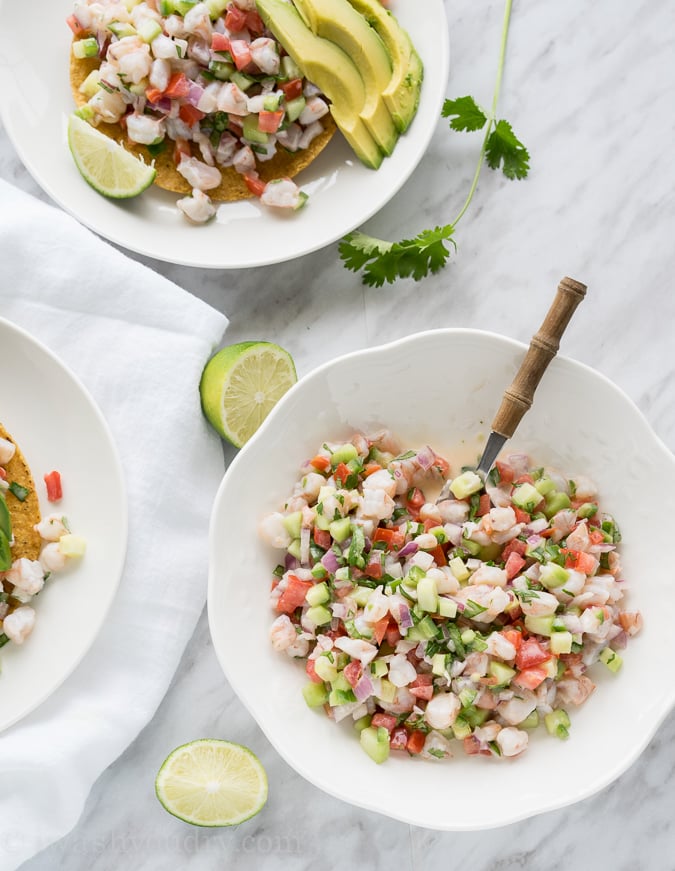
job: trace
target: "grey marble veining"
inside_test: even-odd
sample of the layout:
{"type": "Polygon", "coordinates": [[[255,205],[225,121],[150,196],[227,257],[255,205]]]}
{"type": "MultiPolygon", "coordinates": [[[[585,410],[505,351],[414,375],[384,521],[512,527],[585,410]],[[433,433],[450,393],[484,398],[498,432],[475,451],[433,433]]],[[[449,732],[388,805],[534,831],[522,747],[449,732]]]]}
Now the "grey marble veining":
{"type": "MultiPolygon", "coordinates": [[[[516,0],[499,116],[508,118],[533,155],[530,179],[514,183],[484,169],[473,203],[457,229],[458,252],[447,269],[419,285],[409,280],[383,289],[366,289],[339,264],[335,245],[294,262],[242,272],[199,271],[138,258],[230,316],[227,342],[260,337],[278,342],[293,352],[300,374],[335,355],[438,326],[470,326],[496,330],[526,342],[546,310],[554,286],[564,273],[589,283],[589,295],[564,340],[563,352],[599,370],[624,388],[671,450],[675,449],[675,295],[672,291],[675,219],[675,60],[675,6],[669,0],[527,3],[516,0]]],[[[351,869],[440,869],[467,867],[480,871],[607,868],[661,871],[675,866],[675,830],[671,810],[675,805],[675,717],[670,715],[640,759],[606,790],[576,805],[498,830],[473,833],[441,833],[413,828],[348,806],[310,786],[280,759],[225,682],[210,645],[205,615],[186,651],[173,684],[151,723],[94,786],[79,824],[72,833],[25,864],[22,871],[157,871],[167,869],[351,869]],[[270,776],[270,803],[256,819],[231,831],[202,832],[165,815],[152,793],[155,772],[170,748],[200,736],[221,736],[250,745],[260,756],[270,776]]],[[[480,135],[453,134],[443,120],[417,172],[366,228],[371,234],[395,240],[453,219],[467,194],[480,145],[480,135]]],[[[491,101],[503,7],[495,0],[480,3],[447,2],[452,56],[449,96],[472,94],[485,105],[491,101]]],[[[24,168],[0,127],[0,176],[47,200],[24,168]]]]}

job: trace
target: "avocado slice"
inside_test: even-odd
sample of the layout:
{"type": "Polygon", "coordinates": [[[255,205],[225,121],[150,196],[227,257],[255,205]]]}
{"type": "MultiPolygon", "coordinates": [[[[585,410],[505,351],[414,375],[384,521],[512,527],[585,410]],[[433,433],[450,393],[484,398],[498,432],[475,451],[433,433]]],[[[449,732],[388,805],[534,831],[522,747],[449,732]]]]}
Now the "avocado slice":
{"type": "Polygon", "coordinates": [[[360,116],[382,151],[388,156],[392,153],[398,138],[398,131],[382,95],[392,82],[392,62],[381,38],[361,14],[356,11],[347,0],[294,0],[295,6],[307,25],[315,35],[330,41],[343,50],[353,61],[363,78],[366,93],[364,106],[360,116]]]}
{"type": "Polygon", "coordinates": [[[378,0],[348,0],[351,6],[364,17],[368,23],[380,36],[390,56],[393,68],[393,72],[390,84],[381,94],[391,114],[396,126],[401,133],[408,129],[417,111],[423,77],[423,64],[413,45],[408,33],[401,27],[391,12],[385,9],[378,0]]]}
{"type": "Polygon", "coordinates": [[[331,42],[317,36],[306,26],[295,8],[284,0],[257,0],[258,10],[266,26],[276,37],[306,78],[317,85],[331,102],[331,113],[338,127],[358,157],[366,166],[377,169],[382,162],[383,154],[361,118],[366,96],[363,81],[355,65],[345,52],[331,42]]]}

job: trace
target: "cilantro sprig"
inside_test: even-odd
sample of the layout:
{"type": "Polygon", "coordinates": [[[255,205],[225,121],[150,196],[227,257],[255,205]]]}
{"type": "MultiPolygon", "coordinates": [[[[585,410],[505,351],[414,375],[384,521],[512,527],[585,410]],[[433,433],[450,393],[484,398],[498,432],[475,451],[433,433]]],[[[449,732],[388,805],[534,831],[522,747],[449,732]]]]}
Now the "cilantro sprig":
{"type": "Polygon", "coordinates": [[[456,251],[455,230],[468,208],[475,193],[483,164],[494,170],[499,170],[510,180],[526,178],[528,174],[530,154],[515,134],[510,123],[503,119],[497,119],[497,108],[504,67],[512,0],[506,1],[497,74],[491,110],[482,109],[472,96],[466,96],[444,101],[442,116],[449,119],[450,129],[459,132],[485,131],[476,169],[468,195],[461,209],[451,223],[421,232],[413,238],[395,242],[378,239],[356,230],[343,238],[339,245],[339,254],[346,268],[356,272],[362,270],[363,284],[379,287],[402,278],[412,278],[416,281],[437,272],[445,266],[452,248],[456,251]]]}

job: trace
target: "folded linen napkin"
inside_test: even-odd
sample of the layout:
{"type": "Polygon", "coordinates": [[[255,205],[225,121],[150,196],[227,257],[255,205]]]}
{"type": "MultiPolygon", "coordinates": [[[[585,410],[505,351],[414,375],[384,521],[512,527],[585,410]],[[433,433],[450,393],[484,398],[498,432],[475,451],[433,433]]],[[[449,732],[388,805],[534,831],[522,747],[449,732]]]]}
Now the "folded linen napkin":
{"type": "Polygon", "coordinates": [[[225,317],[163,278],[122,255],[64,213],[22,193],[0,180],[0,315],[25,328],[58,355],[78,375],[97,402],[111,429],[125,470],[129,512],[129,534],[126,564],[119,590],[105,626],[87,656],[72,675],[44,704],[0,737],[0,871],[9,871],[75,826],[93,782],[150,720],[163,696],[204,605],[207,573],[207,531],[211,502],[224,469],[220,440],[208,430],[200,410],[198,386],[202,366],[227,325],[225,317]],[[188,500],[165,500],[154,509],[146,494],[165,491],[167,468],[175,478],[173,491],[197,494],[188,500]]]}

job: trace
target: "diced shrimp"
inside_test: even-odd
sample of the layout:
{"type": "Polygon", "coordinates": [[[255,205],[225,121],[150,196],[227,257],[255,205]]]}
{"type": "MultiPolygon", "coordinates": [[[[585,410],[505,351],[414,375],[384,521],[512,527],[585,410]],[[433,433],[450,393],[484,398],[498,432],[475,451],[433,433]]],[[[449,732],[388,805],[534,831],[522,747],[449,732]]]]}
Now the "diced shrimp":
{"type": "Polygon", "coordinates": [[[593,481],[582,475],[574,477],[573,482],[575,486],[575,498],[578,500],[589,501],[595,499],[597,495],[597,488],[593,481]]]}
{"type": "Polygon", "coordinates": [[[448,567],[444,566],[430,569],[427,573],[427,577],[433,578],[436,582],[437,592],[441,594],[450,595],[454,594],[458,591],[460,587],[459,583],[448,567]]]}
{"type": "Polygon", "coordinates": [[[217,210],[215,206],[207,194],[200,190],[195,188],[192,192],[191,196],[179,199],[176,203],[178,207],[189,220],[196,224],[201,224],[207,222],[215,215],[217,210]]]}
{"type": "Polygon", "coordinates": [[[640,612],[624,612],[619,612],[618,619],[620,624],[624,631],[630,636],[636,635],[643,628],[643,620],[640,612]]]}
{"type": "Polygon", "coordinates": [[[211,167],[194,157],[183,157],[180,163],[177,167],[178,171],[188,182],[192,187],[203,191],[212,189],[218,187],[222,180],[222,176],[219,170],[215,167],[211,167]]]}
{"type": "Polygon", "coordinates": [[[25,606],[21,606],[5,617],[2,626],[2,630],[7,637],[16,644],[21,645],[31,633],[34,627],[35,621],[35,612],[32,607],[25,606]]]}
{"type": "Polygon", "coordinates": [[[473,622],[490,623],[510,604],[511,598],[506,591],[501,588],[482,584],[473,586],[469,585],[460,589],[455,595],[458,600],[465,603],[470,599],[481,607],[487,608],[484,612],[474,615],[473,622]]]}
{"type": "Polygon", "coordinates": [[[508,701],[499,702],[496,709],[499,714],[508,725],[517,725],[527,718],[536,708],[536,698],[533,693],[527,690],[519,690],[519,694],[508,701]]]}
{"type": "Polygon", "coordinates": [[[275,619],[270,629],[270,640],[275,650],[280,651],[284,651],[296,641],[297,637],[297,632],[294,626],[287,614],[282,614],[275,619]]]}
{"type": "Polygon", "coordinates": [[[434,729],[447,729],[455,722],[461,708],[461,703],[458,697],[452,692],[440,692],[428,701],[424,714],[424,718],[429,725],[434,729]]]}
{"type": "Polygon", "coordinates": [[[590,542],[587,523],[584,519],[576,528],[573,532],[569,534],[566,540],[566,547],[571,550],[586,552],[590,549],[590,542]]]}
{"type": "Polygon", "coordinates": [[[152,54],[156,59],[161,59],[174,60],[179,56],[176,42],[168,36],[161,34],[152,41],[150,46],[152,54]]]}
{"type": "Polygon", "coordinates": [[[128,115],[126,119],[127,131],[127,135],[131,141],[141,144],[149,145],[162,140],[165,135],[165,125],[163,119],[154,118],[149,115],[134,113],[128,115]]]}
{"type": "Polygon", "coordinates": [[[152,86],[160,91],[164,91],[168,86],[172,70],[170,62],[165,59],[155,59],[152,63],[149,75],[149,81],[152,86]]]}
{"type": "Polygon", "coordinates": [[[218,109],[233,115],[244,116],[248,115],[248,103],[246,95],[234,82],[227,82],[221,88],[218,97],[218,109]]]}
{"type": "Polygon", "coordinates": [[[109,61],[118,61],[124,56],[145,50],[148,51],[148,47],[138,35],[132,35],[112,42],[108,48],[107,57],[109,61]]]}
{"type": "Polygon", "coordinates": [[[396,506],[394,501],[384,490],[378,489],[364,490],[359,509],[359,516],[380,520],[390,518],[396,506]]]}
{"type": "Polygon", "coordinates": [[[5,465],[11,461],[16,451],[16,446],[10,441],[4,438],[0,437],[0,464],[5,465]]]}
{"type": "Polygon", "coordinates": [[[164,24],[164,29],[169,36],[176,37],[185,37],[187,34],[184,23],[184,19],[178,15],[172,14],[165,19],[164,24]]]}
{"type": "Polygon", "coordinates": [[[621,559],[619,555],[616,551],[610,551],[608,554],[608,558],[609,572],[616,577],[621,574],[622,568],[621,559]]]}
{"type": "Polygon", "coordinates": [[[357,432],[351,437],[350,442],[356,449],[360,457],[364,458],[368,455],[370,447],[368,440],[361,432],[357,432]]]}
{"type": "Polygon", "coordinates": [[[125,86],[130,83],[137,84],[148,77],[152,66],[152,58],[151,58],[148,45],[143,44],[143,46],[135,51],[123,55],[118,61],[118,76],[123,79],[125,86]]]}
{"type": "Polygon", "coordinates": [[[232,162],[232,164],[236,171],[242,174],[247,174],[255,172],[255,157],[251,147],[247,145],[238,149],[235,153],[232,162]]]}
{"type": "Polygon", "coordinates": [[[314,502],[318,498],[320,490],[325,484],[325,478],[318,473],[310,472],[301,479],[300,486],[297,493],[303,496],[310,502],[314,502]]]}
{"type": "Polygon", "coordinates": [[[487,653],[478,651],[474,651],[467,656],[464,662],[463,674],[471,677],[476,676],[481,677],[487,674],[489,662],[487,653]]]}
{"type": "Polygon", "coordinates": [[[433,731],[427,734],[421,756],[426,759],[437,759],[452,757],[451,747],[449,741],[441,734],[435,731],[433,731]]]}
{"type": "Polygon", "coordinates": [[[525,614],[534,617],[549,616],[554,614],[558,606],[558,599],[553,594],[543,591],[536,591],[536,596],[533,590],[532,595],[525,600],[521,600],[520,607],[525,614]]]}
{"type": "Polygon", "coordinates": [[[501,724],[500,724],[495,721],[489,721],[484,726],[476,728],[473,733],[475,738],[484,744],[494,741],[502,728],[501,724]]]}
{"type": "Polygon", "coordinates": [[[328,104],[320,97],[316,96],[310,98],[306,101],[306,105],[298,119],[299,123],[303,126],[307,126],[317,121],[328,113],[328,104]]]}
{"type": "Polygon", "coordinates": [[[383,594],[381,590],[377,588],[370,596],[364,608],[364,617],[367,623],[373,624],[384,618],[389,611],[389,598],[383,594]]]}
{"type": "Polygon", "coordinates": [[[571,533],[577,521],[576,512],[570,509],[566,509],[557,512],[552,521],[553,534],[551,538],[554,542],[558,542],[563,538],[571,533]]]}
{"type": "Polygon", "coordinates": [[[391,683],[398,687],[403,687],[408,685],[416,679],[417,674],[415,668],[410,662],[404,654],[396,654],[389,663],[389,673],[388,678],[391,683]]]}
{"type": "Polygon", "coordinates": [[[588,698],[595,688],[595,685],[587,676],[583,675],[576,679],[564,679],[558,682],[557,687],[557,700],[563,704],[572,704],[576,706],[581,705],[588,698]]]}
{"type": "Polygon", "coordinates": [[[195,34],[201,37],[210,43],[213,30],[208,6],[204,3],[198,3],[190,8],[184,16],[183,23],[185,30],[188,34],[195,34]]]}
{"type": "Polygon", "coordinates": [[[388,470],[382,469],[370,475],[363,481],[363,488],[364,492],[368,490],[380,490],[385,491],[386,495],[393,498],[396,492],[396,483],[388,470]]]}
{"type": "Polygon", "coordinates": [[[491,655],[495,656],[506,662],[512,661],[516,656],[516,647],[506,637],[499,632],[492,632],[486,640],[487,647],[486,652],[491,655]]]}
{"type": "Polygon", "coordinates": [[[431,502],[426,502],[421,508],[419,512],[419,518],[421,522],[430,521],[436,523],[440,526],[444,522],[440,511],[437,505],[431,502]]]}
{"type": "Polygon", "coordinates": [[[508,530],[516,524],[516,518],[515,513],[511,507],[501,508],[497,507],[490,509],[488,514],[490,529],[489,531],[502,532],[508,530]]]}
{"type": "Polygon", "coordinates": [[[395,714],[400,714],[405,712],[412,711],[417,701],[416,697],[405,687],[399,687],[392,702],[386,702],[380,698],[378,701],[379,705],[386,711],[395,714]]]}
{"type": "Polygon", "coordinates": [[[466,502],[457,501],[448,499],[438,503],[437,507],[440,513],[442,518],[445,523],[462,524],[467,520],[470,508],[466,502]]]}
{"type": "Polygon", "coordinates": [[[43,540],[48,541],[58,541],[61,537],[69,532],[66,520],[63,514],[50,514],[33,527],[43,540]]]}
{"type": "Polygon", "coordinates": [[[66,566],[67,559],[60,548],[58,542],[50,542],[41,550],[39,561],[41,566],[45,572],[57,572],[62,570],[66,566]]]}
{"type": "Polygon", "coordinates": [[[97,120],[106,123],[117,123],[126,111],[127,105],[120,93],[115,91],[111,92],[101,88],[89,99],[88,104],[94,112],[97,120]]]}
{"type": "Polygon", "coordinates": [[[261,37],[254,40],[250,43],[250,50],[252,60],[261,72],[266,74],[275,76],[279,73],[280,65],[280,57],[275,40],[265,37],[261,37]]]}
{"type": "Polygon", "coordinates": [[[496,741],[504,757],[512,757],[520,754],[527,748],[529,740],[528,732],[511,727],[506,727],[500,731],[496,738],[496,741]]]}
{"type": "Polygon", "coordinates": [[[341,636],[335,640],[335,646],[347,653],[353,659],[358,659],[364,666],[372,661],[377,654],[378,648],[368,642],[358,639],[353,639],[346,636],[341,636]]]}
{"type": "Polygon", "coordinates": [[[495,566],[491,566],[484,564],[474,572],[469,580],[470,585],[485,585],[501,587],[505,587],[507,583],[507,574],[505,570],[495,566]]]}
{"type": "Polygon", "coordinates": [[[400,443],[390,430],[382,429],[370,435],[369,439],[372,445],[381,451],[395,455],[399,453],[400,449],[400,443]]]}
{"type": "Polygon", "coordinates": [[[42,588],[44,584],[44,572],[39,561],[32,560],[23,557],[14,561],[10,570],[5,573],[5,580],[10,583],[19,590],[30,596],[37,594],[42,588]]]}
{"type": "Polygon", "coordinates": [[[291,537],[283,523],[283,516],[280,512],[275,512],[263,518],[259,525],[258,530],[261,537],[270,545],[275,548],[287,548],[291,542],[291,537]]]}
{"type": "Polygon", "coordinates": [[[303,195],[297,185],[290,178],[274,179],[268,183],[260,197],[260,201],[265,205],[276,208],[291,209],[296,209],[300,207],[304,201],[303,195]]]}

